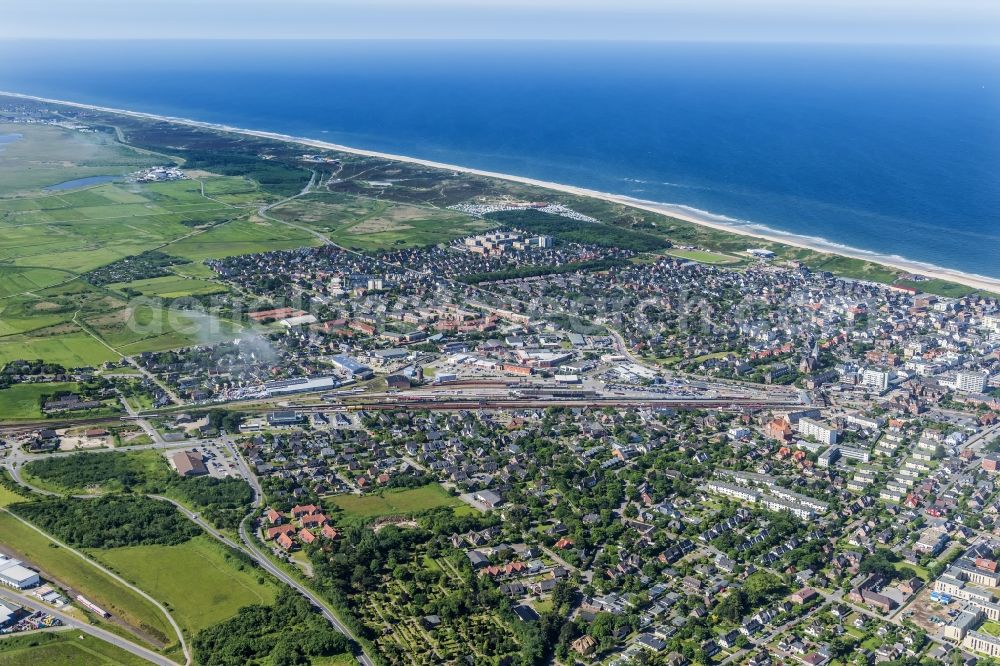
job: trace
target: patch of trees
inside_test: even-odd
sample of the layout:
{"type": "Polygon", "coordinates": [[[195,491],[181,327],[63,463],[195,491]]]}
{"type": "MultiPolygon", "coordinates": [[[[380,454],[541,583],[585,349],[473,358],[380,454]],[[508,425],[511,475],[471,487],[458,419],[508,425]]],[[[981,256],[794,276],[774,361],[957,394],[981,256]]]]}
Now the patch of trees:
{"type": "Polygon", "coordinates": [[[67,371],[63,366],[58,364],[45,362],[39,358],[34,360],[15,360],[11,361],[5,365],[0,373],[5,376],[18,375],[48,375],[63,374],[67,371]]]}
{"type": "Polygon", "coordinates": [[[746,615],[766,605],[772,601],[784,595],[787,591],[787,587],[783,581],[775,575],[764,572],[757,572],[748,577],[745,584],[741,589],[733,590],[718,606],[715,611],[718,616],[733,623],[737,623],[746,615]]]}
{"type": "Polygon", "coordinates": [[[253,500],[253,491],[245,480],[232,477],[221,479],[210,477],[182,477],[173,473],[164,461],[159,461],[159,468],[149,468],[145,458],[130,454],[81,452],[67,457],[39,459],[25,465],[25,472],[70,493],[77,493],[96,488],[106,491],[136,492],[168,495],[198,507],[202,510],[204,517],[220,529],[235,528],[248,512],[253,500]]]}
{"type": "Polygon", "coordinates": [[[231,434],[235,434],[239,432],[239,427],[245,419],[246,415],[240,412],[233,412],[225,410],[210,410],[207,415],[209,420],[209,426],[221,432],[226,432],[231,434]]]}
{"type": "Polygon", "coordinates": [[[641,252],[651,252],[672,247],[670,242],[654,234],[602,223],[584,222],[536,210],[527,210],[505,211],[487,214],[486,217],[506,225],[545,235],[549,235],[567,241],[604,247],[613,247],[641,252]]]}
{"type": "Polygon", "coordinates": [[[515,279],[580,271],[603,271],[614,267],[627,265],[629,262],[623,259],[607,258],[559,265],[539,266],[525,266],[509,268],[504,270],[464,275],[457,278],[461,282],[469,284],[515,279]]]}
{"type": "Polygon", "coordinates": [[[899,561],[900,557],[895,553],[887,549],[881,548],[876,548],[874,552],[863,559],[859,568],[860,573],[864,575],[878,574],[888,581],[894,580],[899,574],[893,563],[899,561]]]}
{"type": "Polygon", "coordinates": [[[201,631],[193,641],[195,661],[206,666],[240,666],[260,660],[278,666],[289,666],[312,663],[315,658],[328,657],[354,651],[356,646],[347,638],[335,630],[301,597],[287,589],[279,597],[273,606],[254,605],[242,608],[235,617],[201,631]]]}
{"type": "Polygon", "coordinates": [[[109,495],[94,499],[51,498],[34,502],[12,505],[12,510],[72,546],[83,548],[109,548],[140,545],[174,545],[182,543],[201,533],[199,527],[182,516],[172,504],[141,496],[123,495],[109,495]]]}
{"type": "Polygon", "coordinates": [[[86,277],[87,281],[97,286],[120,282],[126,282],[170,275],[169,266],[192,263],[186,259],[166,254],[156,250],[149,250],[136,255],[113,262],[88,273],[86,277]]]}
{"type": "Polygon", "coordinates": [[[211,477],[177,477],[170,478],[167,485],[168,493],[196,506],[203,507],[203,516],[216,527],[220,529],[236,529],[249,510],[253,500],[253,491],[249,484],[243,479],[228,477],[222,479],[211,477]]]}

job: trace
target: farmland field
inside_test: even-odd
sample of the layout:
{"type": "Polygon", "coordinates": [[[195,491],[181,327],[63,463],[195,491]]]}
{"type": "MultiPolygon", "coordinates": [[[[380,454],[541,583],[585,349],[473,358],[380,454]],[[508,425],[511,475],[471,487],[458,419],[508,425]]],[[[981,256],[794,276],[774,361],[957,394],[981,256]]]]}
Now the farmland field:
{"type": "Polygon", "coordinates": [[[181,628],[190,635],[233,616],[239,608],[253,604],[272,604],[277,597],[277,587],[267,578],[263,584],[258,582],[260,572],[232,557],[227,558],[227,551],[208,536],[199,536],[182,544],[173,546],[133,546],[96,551],[91,554],[141,589],[167,604],[181,628]]]}
{"type": "Polygon", "coordinates": [[[0,336],[0,365],[10,361],[19,359],[23,360],[44,359],[49,362],[60,364],[67,368],[98,365],[106,361],[116,360],[120,357],[85,332],[79,332],[46,337],[17,336],[8,340],[0,336]]]}
{"type": "Polygon", "coordinates": [[[3,545],[13,551],[22,559],[37,567],[46,575],[84,595],[137,629],[165,642],[170,642],[168,638],[173,635],[171,627],[160,611],[148,601],[66,549],[57,546],[43,535],[25,525],[8,513],[0,511],[0,532],[3,536],[3,545]]]}
{"type": "Polygon", "coordinates": [[[441,507],[460,507],[465,506],[460,499],[451,495],[438,484],[431,484],[414,489],[396,490],[387,490],[379,494],[363,495],[344,494],[327,497],[349,517],[364,519],[392,515],[407,515],[441,507]]]}
{"type": "MultiPolygon", "coordinates": [[[[173,275],[96,288],[79,277],[87,272],[123,258],[153,249],[169,250],[181,238],[190,243],[214,225],[224,228],[270,197],[254,183],[238,177],[205,177],[206,197],[201,193],[201,181],[189,180],[144,184],[108,183],[83,189],[54,193],[35,193],[15,198],[0,198],[0,364],[17,359],[42,359],[71,368],[96,365],[119,357],[108,345],[125,354],[153,351],[229,337],[232,327],[221,326],[217,335],[208,335],[191,315],[174,316],[150,306],[129,310],[123,291],[126,286],[148,297],[175,298],[225,292],[225,286],[211,280],[207,267],[195,264],[173,275]]],[[[244,250],[245,246],[223,247],[228,240],[249,235],[236,221],[233,229],[209,237],[206,244],[188,244],[187,250],[198,248],[202,258],[244,250]]],[[[274,235],[285,239],[287,245],[299,246],[306,233],[283,228],[276,234],[262,234],[253,225],[255,249],[265,249],[274,235]]],[[[0,158],[0,174],[9,156],[7,150],[0,158]]]]}
{"type": "Polygon", "coordinates": [[[38,633],[20,636],[15,635],[0,639],[0,666],[48,666],[54,664],[62,666],[143,666],[149,662],[99,639],[76,630],[67,630],[54,633],[38,633]]]}
{"type": "Polygon", "coordinates": [[[112,289],[119,290],[126,288],[140,292],[145,296],[150,297],[173,298],[220,293],[226,291],[226,287],[219,283],[206,280],[176,276],[164,276],[123,283],[116,283],[107,286],[112,289]]]}

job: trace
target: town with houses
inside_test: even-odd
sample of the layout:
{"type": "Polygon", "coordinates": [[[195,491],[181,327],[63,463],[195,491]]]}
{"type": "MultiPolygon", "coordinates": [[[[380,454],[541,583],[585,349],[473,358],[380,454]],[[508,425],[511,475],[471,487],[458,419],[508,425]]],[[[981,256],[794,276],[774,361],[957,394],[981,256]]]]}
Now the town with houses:
{"type": "MultiPolygon", "coordinates": [[[[22,358],[0,369],[2,390],[73,385],[38,399],[40,417],[0,428],[1,518],[72,529],[30,507],[95,502],[93,489],[112,482],[130,499],[169,500],[180,520],[196,525],[263,580],[265,573],[310,601],[368,664],[832,665],[1000,664],[1000,296],[984,293],[944,297],[919,290],[920,280],[889,284],[836,276],[762,248],[733,252],[733,265],[690,259],[705,248],[650,247],[646,232],[613,228],[561,201],[482,195],[443,209],[472,218],[483,227],[439,243],[355,249],[332,243],[206,258],[191,268],[221,289],[164,303],[189,326],[187,343],[79,368],[22,358]]],[[[93,616],[115,628],[124,614],[87,596],[14,546],[14,533],[0,530],[0,634],[28,632],[93,616]]],[[[82,277],[97,288],[170,276],[173,258],[146,253],[100,266],[82,277]]],[[[133,173],[132,184],[186,182],[188,172],[166,166],[133,173]]],[[[318,169],[345,166],[325,153],[302,156],[292,156],[318,169]]],[[[332,192],[348,179],[326,180],[332,192]]]]}

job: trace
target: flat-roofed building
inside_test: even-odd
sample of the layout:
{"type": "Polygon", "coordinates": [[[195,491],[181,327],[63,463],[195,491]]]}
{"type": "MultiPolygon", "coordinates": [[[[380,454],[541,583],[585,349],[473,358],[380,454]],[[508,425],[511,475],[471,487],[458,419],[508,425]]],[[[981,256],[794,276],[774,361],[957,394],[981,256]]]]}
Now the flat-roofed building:
{"type": "Polygon", "coordinates": [[[21,590],[30,588],[36,586],[40,583],[40,578],[38,572],[32,570],[22,565],[21,561],[14,559],[0,556],[0,583],[12,588],[21,590]]]}

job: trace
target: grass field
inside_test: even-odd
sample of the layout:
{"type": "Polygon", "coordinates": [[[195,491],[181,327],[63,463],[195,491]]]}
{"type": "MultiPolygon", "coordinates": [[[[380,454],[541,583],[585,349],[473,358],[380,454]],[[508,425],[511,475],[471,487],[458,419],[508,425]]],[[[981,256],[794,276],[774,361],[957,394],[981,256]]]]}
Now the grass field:
{"type": "Polygon", "coordinates": [[[303,230],[293,228],[276,222],[241,219],[213,228],[205,233],[190,237],[166,247],[165,251],[173,255],[196,261],[213,258],[318,245],[321,240],[303,230]]]}
{"type": "Polygon", "coordinates": [[[698,250],[671,249],[666,253],[672,256],[709,264],[720,265],[739,263],[743,260],[739,258],[731,255],[713,252],[698,250]]]}
{"type": "Polygon", "coordinates": [[[6,143],[0,155],[0,196],[38,189],[65,181],[96,175],[123,175],[141,168],[165,163],[163,158],[146,154],[117,143],[112,135],[105,133],[87,133],[43,125],[0,124],[0,135],[15,134],[21,135],[18,140],[6,143]]]}
{"type": "Polygon", "coordinates": [[[150,297],[173,298],[220,293],[228,289],[220,283],[206,280],[176,276],[164,276],[123,283],[108,284],[109,288],[117,290],[128,289],[140,292],[144,296],[150,297]]]}
{"type": "Polygon", "coordinates": [[[982,624],[978,630],[979,631],[995,637],[1000,635],[1000,623],[991,620],[987,620],[986,622],[982,624]]]}
{"type": "Polygon", "coordinates": [[[362,250],[387,249],[428,245],[445,242],[490,228],[492,223],[449,210],[433,207],[391,203],[386,201],[342,194],[316,193],[288,202],[270,211],[271,216],[315,229],[342,246],[362,250]]]}
{"type": "Polygon", "coordinates": [[[326,499],[331,501],[349,517],[363,519],[393,515],[407,515],[441,507],[461,507],[466,505],[458,498],[451,495],[438,484],[431,484],[414,489],[388,490],[379,494],[363,495],[344,494],[331,496],[326,499]]]}
{"type": "Polygon", "coordinates": [[[0,420],[36,419],[44,417],[40,405],[40,396],[51,395],[61,390],[72,391],[78,390],[79,385],[75,383],[47,383],[43,384],[19,384],[0,390],[0,420]]]}
{"type": "Polygon", "coordinates": [[[106,642],[77,630],[40,633],[28,635],[13,635],[0,638],[0,666],[48,666],[52,665],[67,666],[142,666],[148,664],[145,660],[106,642]]]}
{"type": "Polygon", "coordinates": [[[253,604],[272,604],[277,596],[277,586],[268,579],[262,584],[257,581],[263,574],[233,558],[227,558],[224,548],[208,536],[201,536],[177,546],[136,546],[97,551],[93,555],[126,579],[167,605],[182,629],[190,635],[233,616],[239,608],[253,604]]]}
{"type": "Polygon", "coordinates": [[[171,643],[172,629],[163,614],[152,604],[68,550],[58,547],[48,538],[27,526],[6,512],[0,512],[0,533],[3,545],[17,553],[20,558],[41,570],[45,576],[50,577],[82,594],[134,627],[146,632],[167,643],[171,643]]]}
{"type": "MultiPolygon", "coordinates": [[[[187,236],[187,251],[199,250],[199,257],[223,256],[234,252],[267,249],[273,235],[262,234],[251,224],[256,244],[254,248],[226,244],[249,235],[236,221],[232,230],[201,232],[212,225],[230,226],[224,222],[247,215],[265,196],[243,178],[211,178],[212,185],[230,201],[213,201],[201,195],[199,181],[186,181],[146,184],[108,184],[69,192],[0,199],[0,364],[16,359],[44,359],[70,367],[91,366],[119,357],[87,332],[94,333],[125,354],[162,350],[205,341],[198,326],[186,334],[164,326],[153,332],[148,325],[166,320],[166,314],[150,307],[129,310],[126,295],[111,289],[91,286],[77,276],[124,257],[155,248],[170,249],[177,240],[187,236]],[[204,234],[209,242],[199,245],[193,241],[204,234]]],[[[207,267],[193,265],[183,274],[136,281],[126,285],[146,296],[172,298],[223,292],[226,287],[208,279],[207,267]]],[[[299,246],[308,234],[283,228],[278,232],[288,246],[299,246]]]]}
{"type": "Polygon", "coordinates": [[[19,359],[24,360],[41,359],[70,368],[99,365],[106,361],[117,360],[119,356],[89,335],[81,331],[77,333],[72,333],[47,337],[18,336],[8,340],[0,339],[0,365],[19,359]]]}
{"type": "MultiPolygon", "coordinates": [[[[0,508],[5,507],[11,504],[21,502],[27,501],[26,498],[13,492],[2,486],[0,486],[0,508]]],[[[6,476],[6,472],[3,472],[5,478],[9,479],[9,476],[6,476]]]]}

